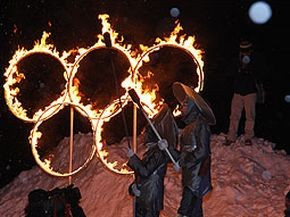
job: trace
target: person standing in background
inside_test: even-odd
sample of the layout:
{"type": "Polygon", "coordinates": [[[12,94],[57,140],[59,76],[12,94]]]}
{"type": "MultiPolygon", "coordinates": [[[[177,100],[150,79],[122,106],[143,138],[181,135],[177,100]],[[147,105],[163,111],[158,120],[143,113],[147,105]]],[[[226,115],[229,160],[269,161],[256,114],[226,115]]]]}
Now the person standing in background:
{"type": "MultiPolygon", "coordinates": [[[[262,81],[258,77],[258,73],[260,73],[259,65],[257,60],[253,53],[253,44],[248,40],[240,40],[239,64],[239,68],[237,73],[235,76],[233,84],[234,92],[231,103],[231,110],[229,127],[225,143],[225,145],[229,145],[235,142],[238,135],[238,131],[241,115],[244,108],[245,112],[245,116],[246,118],[244,130],[245,136],[245,145],[252,145],[252,139],[255,135],[254,129],[255,125],[256,110],[257,94],[257,90],[263,91],[262,81]]],[[[259,97],[259,100],[264,100],[259,97]]]]}

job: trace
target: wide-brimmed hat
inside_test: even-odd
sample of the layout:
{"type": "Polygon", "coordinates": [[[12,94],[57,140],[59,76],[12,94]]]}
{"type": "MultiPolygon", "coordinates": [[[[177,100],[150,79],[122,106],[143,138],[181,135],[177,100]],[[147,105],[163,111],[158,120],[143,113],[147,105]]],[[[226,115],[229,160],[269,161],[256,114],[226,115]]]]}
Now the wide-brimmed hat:
{"type": "Polygon", "coordinates": [[[209,125],[215,125],[216,123],[216,119],[214,114],[212,110],[209,106],[200,95],[191,88],[188,86],[180,82],[174,82],[173,85],[173,91],[174,95],[179,102],[180,103],[182,103],[185,99],[187,97],[195,103],[199,109],[201,114],[209,125]]]}
{"type": "Polygon", "coordinates": [[[240,43],[240,49],[251,49],[253,45],[252,42],[251,42],[248,40],[241,40],[240,43]]]}

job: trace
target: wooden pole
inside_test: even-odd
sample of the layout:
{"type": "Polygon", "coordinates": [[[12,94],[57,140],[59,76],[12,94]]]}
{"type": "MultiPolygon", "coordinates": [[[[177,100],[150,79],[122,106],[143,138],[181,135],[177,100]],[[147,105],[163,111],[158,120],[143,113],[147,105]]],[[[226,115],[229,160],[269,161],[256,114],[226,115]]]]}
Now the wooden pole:
{"type": "MultiPolygon", "coordinates": [[[[74,110],[73,106],[70,106],[70,136],[69,153],[69,173],[71,173],[73,168],[73,139],[74,133],[73,135],[74,123],[74,110]]],[[[69,176],[69,185],[72,184],[72,176],[69,176]]]]}
{"type": "Polygon", "coordinates": [[[138,150],[137,149],[137,107],[133,102],[133,142],[132,140],[133,146],[133,150],[136,154],[138,150]]]}
{"type": "MultiPolygon", "coordinates": [[[[133,150],[136,154],[137,152],[137,107],[134,102],[133,105],[133,135],[132,142],[133,150]]],[[[137,216],[136,215],[136,198],[134,195],[133,202],[133,217],[137,216]]],[[[135,180],[135,176],[133,173],[133,180],[135,180]]]]}

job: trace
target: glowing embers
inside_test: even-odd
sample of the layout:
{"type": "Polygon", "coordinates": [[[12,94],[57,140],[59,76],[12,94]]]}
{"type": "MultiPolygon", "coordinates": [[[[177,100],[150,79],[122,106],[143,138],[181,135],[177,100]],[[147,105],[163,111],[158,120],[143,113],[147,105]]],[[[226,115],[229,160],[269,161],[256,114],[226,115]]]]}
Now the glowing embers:
{"type": "MultiPolygon", "coordinates": [[[[48,50],[44,51],[38,51],[34,49],[30,51],[26,51],[23,49],[17,51],[11,60],[10,65],[7,69],[4,75],[6,78],[6,82],[4,85],[6,102],[9,108],[16,117],[28,122],[35,122],[39,117],[45,108],[58,103],[63,102],[66,94],[65,87],[66,89],[67,70],[66,63],[54,53],[48,50]]],[[[52,113],[48,113],[41,118],[46,118],[52,113]]],[[[55,110],[50,112],[55,112],[59,107],[54,107],[55,110]]]]}
{"type": "MultiPolygon", "coordinates": [[[[96,150],[96,145],[95,145],[92,132],[90,139],[88,138],[87,144],[83,147],[78,144],[73,146],[73,167],[72,171],[69,171],[69,158],[70,140],[68,137],[76,139],[81,136],[76,132],[88,133],[96,128],[99,122],[95,120],[87,120],[88,114],[85,117],[77,112],[73,113],[75,118],[71,119],[71,108],[75,108],[82,109],[78,105],[72,104],[61,104],[52,106],[43,112],[43,115],[58,106],[60,109],[57,114],[44,121],[40,115],[40,120],[36,123],[30,134],[29,141],[30,141],[33,155],[38,165],[46,172],[54,176],[65,177],[75,174],[85,167],[94,157],[96,150]],[[81,159],[81,156],[89,156],[85,159],[81,159]],[[73,135],[69,134],[73,128],[73,135]],[[60,156],[69,156],[64,159],[60,156]],[[64,144],[59,144],[61,140],[64,144]],[[54,155],[50,154],[54,150],[54,155]],[[71,124],[74,123],[74,126],[71,124]]],[[[81,112],[85,114],[85,111],[81,112]]]]}
{"type": "Polygon", "coordinates": [[[70,83],[70,87],[69,96],[73,102],[82,104],[84,108],[96,112],[91,118],[99,118],[101,113],[103,118],[107,118],[111,116],[116,112],[120,111],[122,104],[118,100],[124,101],[123,104],[125,104],[127,100],[125,89],[121,87],[121,82],[130,76],[131,65],[130,61],[122,51],[114,48],[107,48],[103,46],[95,47],[90,49],[81,56],[77,60],[73,67],[73,71],[70,83]],[[106,114],[102,113],[105,108],[106,108],[106,114]],[[112,107],[108,110],[108,106],[112,107]]]}

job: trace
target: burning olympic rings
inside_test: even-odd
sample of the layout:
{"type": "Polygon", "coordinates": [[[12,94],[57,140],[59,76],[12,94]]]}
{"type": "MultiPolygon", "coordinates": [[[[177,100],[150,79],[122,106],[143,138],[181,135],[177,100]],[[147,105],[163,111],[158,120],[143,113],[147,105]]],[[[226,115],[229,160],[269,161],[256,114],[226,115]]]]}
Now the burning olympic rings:
{"type": "Polygon", "coordinates": [[[168,47],[177,48],[182,50],[189,54],[190,56],[197,66],[197,73],[199,78],[198,81],[198,85],[195,89],[196,92],[200,92],[203,88],[203,84],[204,78],[202,67],[203,69],[203,63],[201,60],[201,59],[196,58],[194,53],[193,53],[189,50],[186,49],[182,46],[174,44],[169,43],[167,44],[163,44],[150,47],[145,53],[143,53],[141,57],[137,63],[134,69],[134,71],[139,71],[139,68],[142,66],[141,61],[152,53],[164,47],[168,47]]]}
{"type": "MultiPolygon", "coordinates": [[[[86,112],[80,105],[71,103],[59,103],[61,104],[56,104],[46,109],[39,118],[39,119],[35,124],[32,130],[31,131],[29,138],[31,145],[32,152],[37,164],[46,172],[51,175],[59,177],[65,177],[70,176],[75,174],[88,165],[88,164],[93,158],[95,154],[96,150],[96,146],[94,142],[93,143],[89,157],[87,158],[83,164],[76,169],[70,172],[66,173],[61,173],[53,170],[50,165],[50,160],[46,159],[43,163],[41,160],[37,150],[37,143],[38,141],[41,137],[42,133],[38,131],[39,126],[40,126],[44,121],[49,119],[49,117],[44,120],[45,119],[41,117],[47,113],[51,113],[50,117],[54,116],[56,114],[66,106],[71,106],[74,108],[78,108],[77,112],[78,111],[82,110],[82,115],[85,114],[85,117],[89,118],[89,116],[86,112]],[[59,108],[52,113],[48,111],[51,109],[56,106],[59,108]]],[[[94,128],[97,128],[99,120],[90,119],[91,124],[94,134],[95,132],[94,128]]]]}
{"type": "MultiPolygon", "coordinates": [[[[4,87],[4,91],[6,102],[11,112],[18,118],[25,121],[25,122],[34,123],[38,120],[41,115],[44,120],[48,117],[44,115],[41,109],[39,111],[35,112],[33,116],[29,117],[25,108],[22,108],[22,103],[18,100],[17,95],[21,90],[17,87],[13,87],[13,85],[16,85],[22,81],[25,77],[24,73],[19,73],[17,68],[17,64],[19,63],[27,57],[37,54],[43,54],[48,55],[54,59],[55,59],[60,63],[64,70],[64,79],[67,80],[68,76],[68,72],[67,63],[63,59],[58,57],[57,54],[48,49],[44,49],[40,51],[34,49],[29,51],[23,49],[16,52],[14,56],[10,62],[11,63],[6,72],[3,76],[6,76],[6,82],[3,87],[4,87]]],[[[62,102],[65,100],[67,94],[67,90],[63,90],[61,96],[56,100],[46,107],[49,107],[62,102]]],[[[52,112],[57,112],[59,108],[55,106],[55,110],[52,112]]]]}
{"type": "MultiPolygon", "coordinates": [[[[104,123],[108,121],[114,116],[119,113],[124,106],[131,100],[128,96],[127,89],[134,88],[140,96],[148,94],[142,90],[142,83],[135,80],[143,61],[148,61],[150,53],[158,50],[163,47],[167,46],[181,49],[188,53],[197,65],[197,72],[199,79],[198,87],[195,89],[198,93],[203,87],[203,63],[201,59],[201,51],[194,48],[193,45],[194,42],[193,37],[184,38],[178,42],[177,37],[178,31],[175,29],[171,36],[175,40],[169,39],[168,42],[164,41],[149,48],[143,51],[142,55],[136,56],[132,51],[128,51],[128,47],[122,46],[117,42],[117,38],[113,34],[113,30],[108,27],[107,31],[110,35],[112,40],[112,49],[122,52],[128,59],[130,66],[128,71],[129,75],[122,83],[122,87],[126,90],[126,93],[103,109],[93,110],[91,104],[85,105],[80,103],[81,99],[78,94],[73,84],[73,80],[78,70],[79,64],[82,59],[91,52],[102,48],[106,48],[104,43],[101,40],[96,44],[90,48],[83,51],[76,58],[74,64],[68,63],[67,58],[71,53],[63,53],[61,57],[55,50],[53,46],[46,44],[45,39],[48,37],[46,32],[44,40],[42,39],[40,44],[36,44],[32,50],[28,51],[24,50],[17,51],[10,62],[10,64],[5,73],[6,79],[6,83],[4,84],[5,96],[7,104],[10,109],[15,116],[25,121],[34,123],[35,124],[31,132],[29,139],[34,157],[38,165],[46,172],[54,176],[64,177],[76,174],[92,160],[96,152],[102,163],[111,171],[118,174],[132,174],[134,171],[128,171],[123,164],[122,169],[115,169],[116,162],[112,163],[108,162],[106,158],[107,154],[101,142],[101,130],[104,123]],[[52,170],[49,160],[41,161],[37,149],[37,142],[41,136],[41,132],[37,131],[42,122],[50,118],[66,106],[71,106],[79,112],[83,116],[87,117],[91,122],[94,140],[92,143],[91,153],[84,163],[78,168],[70,172],[62,173],[52,170]],[[13,90],[13,85],[19,83],[26,77],[17,71],[17,63],[32,53],[44,53],[58,59],[64,68],[64,77],[66,81],[66,87],[59,98],[44,109],[39,111],[31,117],[26,116],[25,109],[21,107],[21,102],[18,101],[17,96],[19,89],[15,88],[13,90]],[[23,115],[17,115],[21,113],[23,115]]],[[[181,26],[178,24],[176,28],[181,26]]],[[[103,37],[101,35],[99,39],[103,37]]]]}

